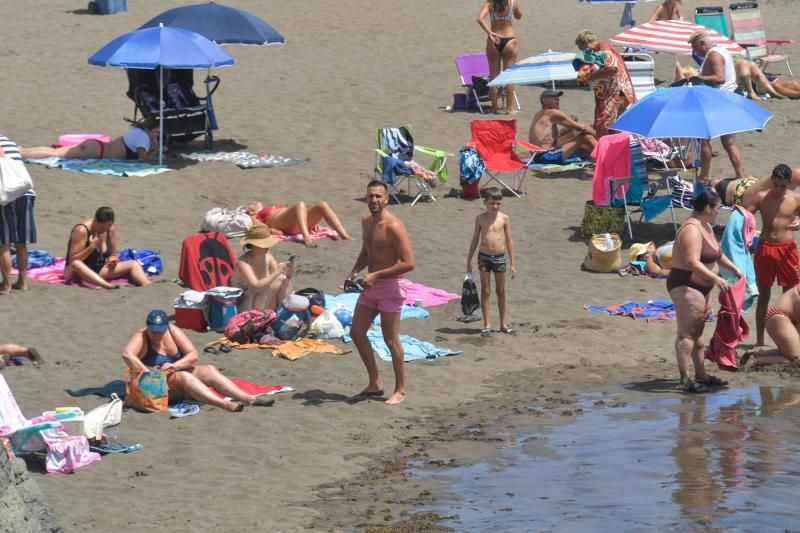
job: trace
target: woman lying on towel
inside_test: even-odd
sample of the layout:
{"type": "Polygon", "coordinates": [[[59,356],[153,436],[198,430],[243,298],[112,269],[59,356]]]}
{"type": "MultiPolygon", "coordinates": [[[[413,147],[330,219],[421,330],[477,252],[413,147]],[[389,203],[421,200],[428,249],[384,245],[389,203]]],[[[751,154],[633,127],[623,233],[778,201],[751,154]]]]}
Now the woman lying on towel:
{"type": "Polygon", "coordinates": [[[12,364],[16,358],[27,358],[33,365],[37,367],[44,363],[44,360],[36,349],[31,347],[26,347],[15,344],[0,344],[0,371],[5,365],[12,364]]]}
{"type": "Polygon", "coordinates": [[[275,310],[280,302],[291,292],[293,267],[292,261],[278,263],[270,253],[270,248],[279,242],[277,238],[271,235],[269,227],[261,223],[256,223],[251,227],[246,236],[240,242],[245,248],[245,253],[237,259],[231,281],[234,286],[242,288],[244,292],[237,303],[238,312],[254,309],[262,310],[266,309],[275,310]]]}
{"type": "Polygon", "coordinates": [[[320,222],[325,222],[335,230],[342,239],[353,240],[343,227],[338,217],[326,201],[322,201],[307,207],[306,203],[301,201],[288,206],[280,205],[265,207],[259,202],[254,202],[248,207],[247,212],[250,216],[262,223],[268,225],[276,234],[302,234],[305,245],[311,247],[316,246],[312,243],[309,228],[316,229],[320,222]]]}
{"type": "Polygon", "coordinates": [[[759,92],[762,94],[768,94],[774,98],[780,99],[784,98],[795,99],[800,99],[800,81],[788,79],[777,79],[770,81],[756,63],[745,59],[736,59],[735,66],[737,86],[737,91],[754,100],[760,100],[759,92]]]}
{"type": "Polygon", "coordinates": [[[100,159],[135,160],[145,161],[154,157],[158,152],[158,142],[159,134],[158,121],[154,119],[146,119],[137,123],[125,134],[107,143],[94,139],[88,139],[77,145],[54,148],[46,146],[19,149],[22,156],[26,160],[50,157],[57,157],[65,159],[100,159]]]}
{"type": "Polygon", "coordinates": [[[198,357],[197,350],[182,330],[178,327],[169,323],[166,312],[156,308],[147,315],[145,327],[139,328],[133,335],[125,347],[122,356],[128,368],[135,371],[145,371],[157,366],[163,371],[169,371],[168,376],[169,401],[194,400],[210,404],[232,412],[242,411],[245,406],[271,406],[275,401],[251,395],[243,391],[211,365],[198,365],[198,357]],[[232,400],[222,399],[208,388],[213,387],[216,391],[232,400]]]}

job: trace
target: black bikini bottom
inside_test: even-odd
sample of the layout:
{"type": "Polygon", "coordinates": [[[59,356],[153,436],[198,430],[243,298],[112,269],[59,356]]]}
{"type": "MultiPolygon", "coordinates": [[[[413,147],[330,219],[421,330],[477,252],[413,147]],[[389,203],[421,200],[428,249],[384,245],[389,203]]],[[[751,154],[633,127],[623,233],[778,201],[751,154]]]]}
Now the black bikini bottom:
{"type": "Polygon", "coordinates": [[[507,44],[511,41],[515,39],[515,37],[501,37],[499,43],[496,43],[495,46],[499,53],[502,53],[503,50],[507,44]]]}

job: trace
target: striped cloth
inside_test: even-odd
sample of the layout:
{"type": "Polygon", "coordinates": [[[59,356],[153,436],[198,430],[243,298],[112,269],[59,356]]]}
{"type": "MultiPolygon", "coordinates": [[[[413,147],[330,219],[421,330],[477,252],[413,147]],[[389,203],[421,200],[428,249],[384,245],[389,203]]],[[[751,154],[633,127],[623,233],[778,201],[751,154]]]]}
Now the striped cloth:
{"type": "MultiPolygon", "coordinates": [[[[35,192],[32,188],[22,196],[4,206],[0,206],[0,244],[21,244],[36,243],[36,228],[34,218],[35,192]]],[[[0,133],[0,146],[5,156],[15,160],[22,161],[18,145],[0,133]]]]}
{"type": "Polygon", "coordinates": [[[688,42],[688,38],[697,30],[706,30],[713,45],[722,45],[734,56],[738,55],[742,56],[746,54],[745,50],[735,42],[713,30],[687,21],[677,20],[670,20],[642,24],[629,29],[617,35],[610,40],[612,44],[637,49],[646,49],[652,51],[688,55],[692,53],[691,46],[688,42]]]}
{"type": "MultiPolygon", "coordinates": [[[[22,161],[23,160],[20,153],[18,145],[14,142],[4,135],[0,134],[0,147],[3,151],[6,156],[16,160],[22,161]]],[[[24,196],[36,196],[35,191],[32,187],[30,190],[26,192],[24,196]]]]}

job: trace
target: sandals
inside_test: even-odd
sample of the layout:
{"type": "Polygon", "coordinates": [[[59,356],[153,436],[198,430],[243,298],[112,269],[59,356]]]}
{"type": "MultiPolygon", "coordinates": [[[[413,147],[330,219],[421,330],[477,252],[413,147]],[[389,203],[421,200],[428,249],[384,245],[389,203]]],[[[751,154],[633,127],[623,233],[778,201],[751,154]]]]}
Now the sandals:
{"type": "Polygon", "coordinates": [[[684,383],[679,386],[678,390],[685,393],[692,394],[700,394],[709,392],[709,388],[707,386],[689,379],[684,383]]]}
{"type": "Polygon", "coordinates": [[[228,346],[223,344],[218,346],[218,349],[213,346],[208,346],[204,348],[203,352],[212,354],[216,355],[220,352],[225,353],[230,353],[232,349],[228,346]]]}
{"type": "Polygon", "coordinates": [[[509,326],[505,326],[500,328],[500,332],[504,333],[505,334],[512,335],[512,336],[516,335],[516,330],[509,326]]]}
{"type": "Polygon", "coordinates": [[[126,445],[120,442],[109,442],[95,446],[90,447],[91,450],[101,454],[118,453],[130,453],[142,449],[142,444],[126,445]]]}
{"type": "Polygon", "coordinates": [[[480,335],[483,337],[490,337],[492,334],[492,329],[490,328],[484,328],[483,330],[482,328],[480,335]]]}

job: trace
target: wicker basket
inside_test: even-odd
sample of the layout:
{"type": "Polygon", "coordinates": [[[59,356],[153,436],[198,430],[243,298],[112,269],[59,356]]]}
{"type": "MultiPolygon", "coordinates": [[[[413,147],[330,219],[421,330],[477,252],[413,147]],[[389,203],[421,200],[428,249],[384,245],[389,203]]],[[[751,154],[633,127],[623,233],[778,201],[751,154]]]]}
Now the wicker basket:
{"type": "Polygon", "coordinates": [[[622,242],[618,234],[610,234],[612,246],[610,250],[607,250],[605,244],[605,235],[601,234],[593,236],[589,243],[589,249],[584,262],[584,266],[587,270],[595,272],[609,273],[614,272],[621,267],[621,246],[622,242]]]}
{"type": "Polygon", "coordinates": [[[70,436],[84,436],[84,414],[82,410],[78,409],[79,410],[64,412],[46,411],[42,414],[45,416],[50,416],[58,419],[62,424],[70,436]],[[61,418],[66,416],[72,415],[67,418],[61,418]]]}

